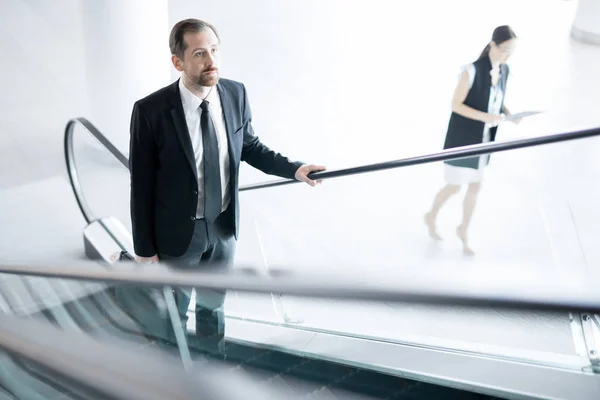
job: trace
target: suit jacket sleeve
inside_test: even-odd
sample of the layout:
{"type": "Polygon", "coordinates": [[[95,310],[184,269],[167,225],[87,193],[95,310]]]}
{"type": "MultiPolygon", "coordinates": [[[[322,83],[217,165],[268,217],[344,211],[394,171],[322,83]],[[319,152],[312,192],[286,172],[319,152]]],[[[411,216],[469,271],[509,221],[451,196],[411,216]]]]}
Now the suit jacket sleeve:
{"type": "Polygon", "coordinates": [[[130,148],[129,161],[131,185],[131,193],[130,206],[134,248],[136,255],[144,257],[150,257],[157,254],[154,237],[154,202],[156,178],[156,147],[148,119],[137,102],[133,108],[130,129],[130,148]]]}
{"type": "Polygon", "coordinates": [[[251,111],[248,100],[245,87],[242,84],[243,92],[243,119],[244,123],[243,138],[243,144],[241,156],[241,160],[260,170],[265,173],[291,179],[295,179],[295,174],[298,168],[304,164],[301,162],[293,162],[280,154],[275,152],[262,143],[255,134],[251,123],[252,119],[251,111]]]}

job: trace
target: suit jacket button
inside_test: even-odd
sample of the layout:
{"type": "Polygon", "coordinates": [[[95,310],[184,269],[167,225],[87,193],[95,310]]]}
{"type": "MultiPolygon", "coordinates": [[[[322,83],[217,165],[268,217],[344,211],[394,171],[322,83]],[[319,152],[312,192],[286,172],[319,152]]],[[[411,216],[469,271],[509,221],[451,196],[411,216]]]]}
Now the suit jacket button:
{"type": "Polygon", "coordinates": [[[195,221],[196,219],[196,217],[192,216],[190,217],[192,221],[195,221]]]}
{"type": "Polygon", "coordinates": [[[198,195],[198,191],[197,190],[193,190],[193,193],[196,195],[198,195]]]}

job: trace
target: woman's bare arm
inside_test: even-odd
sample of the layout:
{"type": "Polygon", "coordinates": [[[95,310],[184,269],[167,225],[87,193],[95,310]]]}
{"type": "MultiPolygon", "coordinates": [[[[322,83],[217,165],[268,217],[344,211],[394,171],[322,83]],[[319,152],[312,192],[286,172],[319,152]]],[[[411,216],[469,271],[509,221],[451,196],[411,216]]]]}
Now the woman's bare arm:
{"type": "Polygon", "coordinates": [[[498,123],[502,121],[502,117],[500,116],[477,110],[464,104],[470,89],[469,79],[469,75],[467,71],[463,71],[463,72],[454,93],[452,101],[452,111],[467,118],[487,123],[494,124],[498,123]]]}

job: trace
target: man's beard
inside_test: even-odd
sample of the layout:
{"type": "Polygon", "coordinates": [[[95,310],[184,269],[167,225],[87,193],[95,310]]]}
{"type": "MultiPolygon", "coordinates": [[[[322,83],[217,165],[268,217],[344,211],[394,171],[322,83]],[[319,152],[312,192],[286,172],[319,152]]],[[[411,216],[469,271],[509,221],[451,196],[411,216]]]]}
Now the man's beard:
{"type": "Polygon", "coordinates": [[[203,73],[199,76],[194,78],[193,82],[200,86],[209,87],[217,85],[217,84],[219,80],[219,75],[210,75],[203,73]]]}

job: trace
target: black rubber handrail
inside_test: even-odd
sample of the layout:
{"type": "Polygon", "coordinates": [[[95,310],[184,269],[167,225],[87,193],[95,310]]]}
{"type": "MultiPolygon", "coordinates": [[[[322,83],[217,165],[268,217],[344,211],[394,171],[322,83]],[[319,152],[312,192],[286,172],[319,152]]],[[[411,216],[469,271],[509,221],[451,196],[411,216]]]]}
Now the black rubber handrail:
{"type": "MultiPolygon", "coordinates": [[[[543,145],[600,136],[600,127],[588,129],[523,139],[500,142],[495,142],[450,149],[430,154],[390,161],[365,165],[337,170],[313,173],[308,176],[312,179],[328,179],[380,171],[398,168],[488,154],[538,146],[543,145]]],[[[128,168],[128,158],[122,153],[92,124],[84,118],[76,118],[69,121],[65,131],[65,153],[69,175],[80,207],[84,216],[92,214],[84,200],[77,176],[77,172],[73,162],[72,145],[72,138],[75,125],[79,123],[88,129],[124,167],[128,168]]],[[[247,191],[298,183],[296,180],[282,179],[261,183],[240,186],[238,191],[247,191]]]]}
{"type": "Polygon", "coordinates": [[[127,156],[122,153],[90,122],[84,118],[80,117],[69,120],[65,128],[64,145],[65,159],[69,178],[79,207],[87,223],[94,221],[96,219],[86,200],[82,190],[76,165],[73,145],[75,128],[79,123],[86,128],[125,168],[129,169],[128,160],[127,156]]]}
{"type": "MultiPolygon", "coordinates": [[[[367,173],[417,165],[482,155],[519,149],[598,136],[600,136],[600,127],[595,128],[523,139],[500,142],[485,143],[481,144],[450,149],[430,154],[389,161],[330,171],[309,174],[309,177],[314,180],[321,180],[367,173]]],[[[261,189],[297,183],[300,181],[285,179],[271,181],[241,186],[238,191],[245,191],[261,189]]]]}

